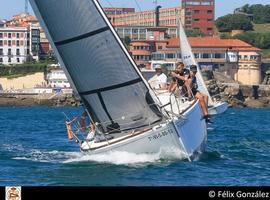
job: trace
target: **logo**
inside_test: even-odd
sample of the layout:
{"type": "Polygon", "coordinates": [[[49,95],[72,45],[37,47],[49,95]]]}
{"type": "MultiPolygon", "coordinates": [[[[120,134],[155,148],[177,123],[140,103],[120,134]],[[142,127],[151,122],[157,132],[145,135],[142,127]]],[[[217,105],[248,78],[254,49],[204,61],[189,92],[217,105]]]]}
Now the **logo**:
{"type": "Polygon", "coordinates": [[[17,187],[13,186],[12,187],[8,187],[4,188],[7,190],[5,190],[6,192],[6,196],[5,200],[21,200],[21,187],[17,187]]]}

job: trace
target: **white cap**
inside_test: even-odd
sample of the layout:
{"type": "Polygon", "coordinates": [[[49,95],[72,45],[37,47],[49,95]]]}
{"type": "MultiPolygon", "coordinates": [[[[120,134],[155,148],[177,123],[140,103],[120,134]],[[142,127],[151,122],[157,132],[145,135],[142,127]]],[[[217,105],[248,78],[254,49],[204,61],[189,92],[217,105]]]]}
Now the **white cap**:
{"type": "Polygon", "coordinates": [[[161,65],[157,65],[156,64],[155,69],[162,69],[161,65]]]}

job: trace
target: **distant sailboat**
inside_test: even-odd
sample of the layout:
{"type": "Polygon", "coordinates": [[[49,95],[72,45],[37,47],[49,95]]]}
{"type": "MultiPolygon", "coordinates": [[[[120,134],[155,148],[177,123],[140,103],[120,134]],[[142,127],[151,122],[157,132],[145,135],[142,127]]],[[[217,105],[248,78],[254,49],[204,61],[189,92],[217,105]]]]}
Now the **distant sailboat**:
{"type": "MultiPolygon", "coordinates": [[[[97,154],[112,151],[125,151],[135,153],[156,153],[163,149],[178,149],[189,161],[195,153],[202,150],[207,139],[207,132],[205,120],[203,119],[198,100],[180,102],[170,95],[164,94],[157,96],[147,83],[110,23],[97,0],[29,0],[36,15],[45,31],[57,57],[67,76],[73,88],[79,95],[95,127],[95,136],[94,140],[89,141],[79,135],[77,131],[73,133],[79,143],[81,151],[91,154],[97,154]],[[98,136],[103,136],[103,139],[97,140],[98,136]]],[[[68,125],[70,139],[71,130],[69,121],[68,125]]]]}
{"type": "Polygon", "coordinates": [[[180,44],[182,61],[185,66],[187,66],[196,65],[197,67],[198,73],[196,74],[198,86],[199,91],[200,91],[208,96],[208,111],[210,115],[220,114],[226,111],[228,107],[228,103],[227,102],[215,101],[213,99],[209,93],[202,76],[200,68],[197,63],[195,59],[190,45],[187,38],[185,31],[181,22],[179,18],[178,22],[179,26],[180,44]]]}

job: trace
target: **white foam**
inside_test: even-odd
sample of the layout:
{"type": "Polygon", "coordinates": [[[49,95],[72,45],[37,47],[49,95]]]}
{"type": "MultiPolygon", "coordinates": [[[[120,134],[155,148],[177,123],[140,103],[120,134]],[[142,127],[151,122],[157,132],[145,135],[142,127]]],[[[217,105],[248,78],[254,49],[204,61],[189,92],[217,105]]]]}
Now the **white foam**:
{"type": "Polygon", "coordinates": [[[66,160],[64,163],[79,162],[92,161],[104,163],[109,163],[119,165],[125,165],[144,164],[148,164],[152,163],[159,162],[163,159],[169,160],[176,159],[183,159],[185,158],[182,153],[178,150],[172,149],[167,150],[169,149],[164,150],[164,149],[159,152],[154,154],[137,154],[128,152],[120,151],[112,151],[105,153],[93,155],[86,154],[86,153],[79,157],[66,160]]]}
{"type": "Polygon", "coordinates": [[[75,152],[55,151],[57,150],[49,151],[44,151],[33,149],[27,152],[21,156],[17,156],[12,159],[19,160],[27,160],[37,162],[61,163],[87,162],[92,161],[92,162],[107,163],[118,165],[135,165],[146,164],[157,163],[163,160],[180,160],[185,158],[181,151],[177,149],[163,149],[159,152],[154,154],[138,154],[121,151],[112,151],[100,154],[91,155],[86,153],[79,152],[75,152]]]}

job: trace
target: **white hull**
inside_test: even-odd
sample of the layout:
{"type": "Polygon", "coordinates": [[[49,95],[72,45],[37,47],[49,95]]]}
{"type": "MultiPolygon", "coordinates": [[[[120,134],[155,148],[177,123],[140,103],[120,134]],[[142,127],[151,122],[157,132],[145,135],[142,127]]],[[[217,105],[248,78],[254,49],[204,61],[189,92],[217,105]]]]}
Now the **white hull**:
{"type": "Polygon", "coordinates": [[[228,109],[228,103],[224,102],[218,102],[214,104],[213,107],[208,108],[209,115],[215,115],[223,113],[228,109]]]}
{"type": "Polygon", "coordinates": [[[90,154],[97,154],[104,153],[110,151],[122,151],[139,154],[144,153],[151,153],[149,154],[158,153],[164,149],[169,150],[173,150],[178,149],[183,155],[183,157],[190,159],[192,155],[193,155],[203,147],[207,137],[207,131],[206,127],[205,120],[201,120],[201,113],[198,101],[183,114],[183,117],[168,121],[147,131],[137,135],[133,136],[131,133],[127,139],[123,138],[121,141],[121,138],[111,140],[107,142],[103,142],[98,144],[91,142],[83,142],[81,145],[81,150],[86,151],[90,154]]]}

